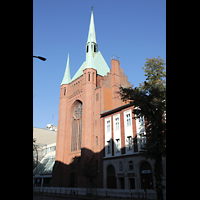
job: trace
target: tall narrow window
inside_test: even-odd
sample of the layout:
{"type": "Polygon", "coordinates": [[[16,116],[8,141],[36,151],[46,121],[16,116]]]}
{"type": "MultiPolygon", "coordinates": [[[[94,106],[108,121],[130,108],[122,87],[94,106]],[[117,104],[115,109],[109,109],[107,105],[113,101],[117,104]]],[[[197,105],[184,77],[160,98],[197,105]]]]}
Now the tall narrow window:
{"type": "Polygon", "coordinates": [[[81,150],[81,146],[82,132],[82,118],[80,118],[79,123],[79,137],[78,146],[78,150],[81,150]]]}
{"type": "Polygon", "coordinates": [[[129,170],[133,170],[133,161],[129,161],[129,170]]]}
{"type": "Polygon", "coordinates": [[[110,121],[111,120],[107,121],[107,132],[110,132],[110,121]]]}
{"type": "Polygon", "coordinates": [[[66,87],[64,87],[64,97],[66,94],[66,87]]]}
{"type": "Polygon", "coordinates": [[[75,110],[73,114],[72,121],[72,125],[71,142],[71,151],[74,151],[81,150],[82,131],[82,103],[80,102],[79,101],[77,106],[76,104],[75,110]]]}
{"type": "Polygon", "coordinates": [[[98,147],[98,136],[96,136],[96,144],[98,147]]]}
{"type": "Polygon", "coordinates": [[[92,78],[93,83],[94,81],[94,73],[93,71],[92,78]]]}
{"type": "Polygon", "coordinates": [[[90,72],[88,75],[88,81],[90,81],[90,72]]]}
{"type": "Polygon", "coordinates": [[[107,154],[110,154],[111,153],[110,140],[108,140],[107,143],[107,154]]]}
{"type": "Polygon", "coordinates": [[[77,133],[78,125],[76,120],[74,118],[72,125],[72,131],[71,146],[71,151],[76,151],[77,149],[77,133]]]}
{"type": "Polygon", "coordinates": [[[94,45],[94,52],[97,52],[97,47],[98,46],[94,45]]]}
{"type": "Polygon", "coordinates": [[[132,150],[132,137],[131,136],[127,136],[128,142],[128,150],[132,150]]]}
{"type": "Polygon", "coordinates": [[[130,114],[127,114],[126,116],[127,126],[130,126],[131,124],[131,119],[130,114]]]}
{"type": "Polygon", "coordinates": [[[115,129],[118,130],[119,130],[119,118],[115,118],[115,129]]]}
{"type": "Polygon", "coordinates": [[[120,145],[120,139],[118,137],[116,140],[116,153],[119,152],[120,152],[120,147],[119,149],[120,145]]]}

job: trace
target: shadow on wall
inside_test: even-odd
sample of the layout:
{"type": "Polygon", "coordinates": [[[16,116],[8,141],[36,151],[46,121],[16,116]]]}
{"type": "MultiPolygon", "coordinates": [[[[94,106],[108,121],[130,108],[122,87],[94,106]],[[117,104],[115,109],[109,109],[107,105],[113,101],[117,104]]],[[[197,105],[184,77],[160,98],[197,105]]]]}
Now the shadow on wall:
{"type": "Polygon", "coordinates": [[[68,165],[56,160],[53,168],[52,179],[52,186],[55,187],[103,187],[103,160],[102,162],[103,155],[103,151],[96,153],[88,149],[82,147],[81,152],[81,156],[77,156],[73,157],[71,163],[68,165]]]}
{"type": "MultiPolygon", "coordinates": [[[[55,161],[54,168],[53,166],[52,181],[52,186],[55,187],[94,187],[103,188],[103,157],[105,157],[105,151],[109,151],[107,146],[99,152],[95,154],[92,150],[85,148],[81,148],[81,156],[77,156],[73,157],[71,163],[67,165],[59,161],[55,161]]],[[[116,144],[111,138],[110,154],[114,155],[114,151],[116,148],[116,144]]],[[[132,144],[132,148],[134,144],[134,152],[138,152],[137,143],[137,138],[135,138],[131,140],[132,144]]],[[[114,184],[107,184],[110,185],[108,188],[116,188],[116,184],[112,183],[114,184]]],[[[125,148],[121,148],[121,155],[125,154],[126,152],[125,148]]],[[[108,169],[110,174],[112,174],[112,172],[109,171],[112,169],[108,169]]]]}

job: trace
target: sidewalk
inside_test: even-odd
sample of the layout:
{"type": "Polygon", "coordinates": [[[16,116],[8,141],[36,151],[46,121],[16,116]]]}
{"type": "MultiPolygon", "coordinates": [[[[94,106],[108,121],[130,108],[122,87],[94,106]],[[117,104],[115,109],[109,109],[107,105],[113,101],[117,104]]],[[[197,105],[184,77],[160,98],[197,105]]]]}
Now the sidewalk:
{"type": "MultiPolygon", "coordinates": [[[[75,197],[74,195],[74,197],[66,196],[58,196],[42,195],[33,195],[33,200],[76,200],[74,199],[79,200],[125,200],[128,198],[121,198],[107,197],[103,197],[87,196],[79,196],[75,197]]],[[[136,199],[134,198],[134,200],[138,200],[136,199]]]]}

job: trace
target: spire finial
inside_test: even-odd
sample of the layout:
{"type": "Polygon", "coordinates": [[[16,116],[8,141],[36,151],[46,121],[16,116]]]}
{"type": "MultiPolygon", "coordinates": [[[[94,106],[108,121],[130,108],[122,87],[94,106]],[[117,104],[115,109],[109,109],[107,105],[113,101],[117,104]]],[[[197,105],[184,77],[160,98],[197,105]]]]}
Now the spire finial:
{"type": "Polygon", "coordinates": [[[93,10],[93,5],[91,8],[92,12],[93,10]]]}

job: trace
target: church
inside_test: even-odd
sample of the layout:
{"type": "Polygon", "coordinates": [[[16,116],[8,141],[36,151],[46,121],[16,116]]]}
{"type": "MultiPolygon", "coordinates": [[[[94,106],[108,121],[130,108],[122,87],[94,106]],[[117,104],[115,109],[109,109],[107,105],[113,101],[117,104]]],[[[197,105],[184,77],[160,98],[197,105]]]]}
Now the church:
{"type": "Polygon", "coordinates": [[[151,189],[155,187],[152,173],[153,161],[148,161],[141,157],[139,150],[145,140],[143,136],[145,135],[144,119],[137,120],[133,118],[133,106],[122,101],[119,94],[119,86],[128,87],[131,85],[128,79],[120,65],[120,61],[118,57],[113,57],[111,61],[111,70],[109,67],[98,48],[96,37],[93,12],[92,8],[88,36],[85,50],[86,58],[72,79],[70,73],[69,54],[63,79],[60,86],[60,92],[59,109],[57,133],[56,150],[55,163],[52,175],[52,186],[57,187],[85,187],[133,189],[136,188],[147,188],[151,189]]]}

